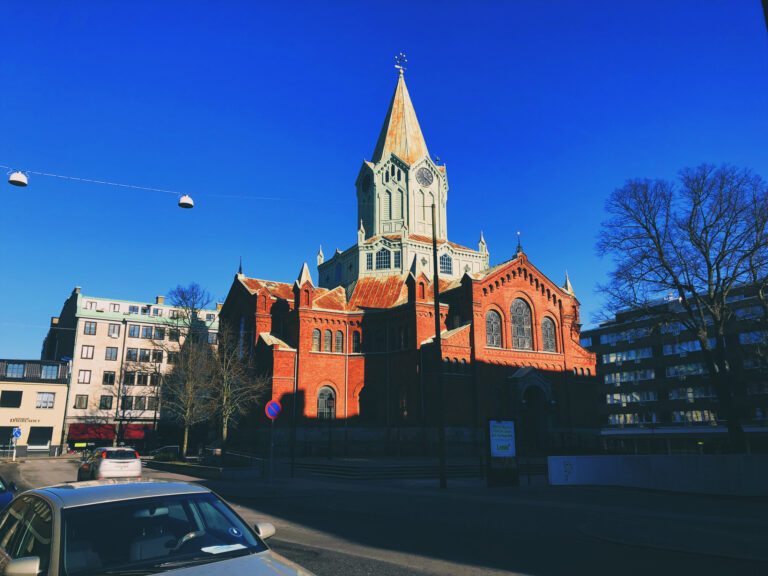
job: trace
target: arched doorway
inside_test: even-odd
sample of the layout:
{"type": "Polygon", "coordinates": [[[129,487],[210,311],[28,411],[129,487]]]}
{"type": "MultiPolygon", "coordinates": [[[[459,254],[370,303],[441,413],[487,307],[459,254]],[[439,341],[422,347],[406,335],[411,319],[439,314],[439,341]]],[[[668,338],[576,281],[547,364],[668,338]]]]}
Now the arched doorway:
{"type": "Polygon", "coordinates": [[[526,456],[542,455],[548,453],[549,441],[549,408],[546,393],[540,386],[532,385],[526,388],[523,393],[519,412],[518,440],[519,455],[526,456]]]}

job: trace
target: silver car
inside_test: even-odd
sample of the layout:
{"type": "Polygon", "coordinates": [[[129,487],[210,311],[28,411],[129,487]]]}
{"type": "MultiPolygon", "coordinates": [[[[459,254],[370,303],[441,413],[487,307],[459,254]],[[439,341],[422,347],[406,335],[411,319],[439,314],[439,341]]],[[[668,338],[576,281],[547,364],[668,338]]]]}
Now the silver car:
{"type": "Polygon", "coordinates": [[[76,576],[116,575],[133,576],[166,572],[181,576],[228,574],[312,576],[310,572],[271,551],[263,540],[276,533],[273,524],[259,523],[252,529],[218,496],[202,486],[180,482],[103,480],[62,485],[28,491],[19,496],[0,513],[0,573],[10,576],[32,576],[40,574],[76,576]]]}
{"type": "Polygon", "coordinates": [[[117,447],[96,448],[79,466],[77,476],[77,481],[92,479],[119,478],[141,478],[142,464],[140,456],[133,448],[117,447]]]}

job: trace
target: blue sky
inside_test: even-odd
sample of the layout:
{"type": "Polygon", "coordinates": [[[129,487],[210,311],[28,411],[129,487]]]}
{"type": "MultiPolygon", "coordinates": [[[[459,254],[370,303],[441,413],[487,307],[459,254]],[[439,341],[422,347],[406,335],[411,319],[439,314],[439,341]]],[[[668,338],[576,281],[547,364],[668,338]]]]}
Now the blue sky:
{"type": "Polygon", "coordinates": [[[292,283],[307,260],[316,279],[315,258],[320,243],[327,255],[356,241],[355,179],[363,158],[370,158],[396,82],[393,57],[402,50],[409,58],[406,80],[430,153],[448,165],[448,231],[450,240],[475,248],[482,229],[494,264],[512,258],[518,229],[526,252],[535,265],[560,284],[568,268],[587,327],[597,320],[602,303],[594,288],[611,266],[593,251],[606,197],[629,177],[673,178],[680,168],[707,162],[749,167],[768,179],[768,36],[759,0],[630,1],[384,2],[33,2],[4,2],[0,57],[0,165],[179,191],[195,198],[194,210],[177,209],[175,196],[32,175],[27,189],[0,184],[0,358],[37,358],[49,324],[75,286],[93,296],[149,301],[181,283],[198,282],[220,302],[226,297],[241,256],[246,275],[292,283]]]}

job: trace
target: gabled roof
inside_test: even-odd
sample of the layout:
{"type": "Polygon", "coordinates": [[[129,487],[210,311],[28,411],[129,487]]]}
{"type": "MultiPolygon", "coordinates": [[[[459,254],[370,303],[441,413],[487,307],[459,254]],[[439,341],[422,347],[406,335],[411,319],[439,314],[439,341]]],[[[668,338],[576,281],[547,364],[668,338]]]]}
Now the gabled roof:
{"type": "Polygon", "coordinates": [[[267,332],[263,332],[259,334],[259,338],[263,340],[267,345],[272,346],[277,345],[281,349],[296,350],[288,344],[283,340],[272,334],[267,332]]]}
{"type": "Polygon", "coordinates": [[[312,307],[330,310],[336,310],[343,311],[347,310],[347,301],[345,291],[343,287],[339,286],[334,289],[329,291],[314,299],[312,307]]]}
{"type": "Polygon", "coordinates": [[[280,299],[293,300],[294,296],[291,284],[263,280],[237,275],[240,281],[252,295],[259,290],[264,290],[273,297],[280,299]]]}
{"type": "Polygon", "coordinates": [[[411,165],[423,157],[429,155],[426,144],[417,119],[402,73],[401,73],[380,134],[375,149],[372,160],[374,163],[378,163],[390,153],[394,153],[398,158],[411,165]]]}
{"type": "Polygon", "coordinates": [[[407,302],[407,290],[404,277],[399,275],[391,275],[383,277],[363,277],[358,280],[349,301],[349,309],[370,308],[389,308],[407,302]]]}

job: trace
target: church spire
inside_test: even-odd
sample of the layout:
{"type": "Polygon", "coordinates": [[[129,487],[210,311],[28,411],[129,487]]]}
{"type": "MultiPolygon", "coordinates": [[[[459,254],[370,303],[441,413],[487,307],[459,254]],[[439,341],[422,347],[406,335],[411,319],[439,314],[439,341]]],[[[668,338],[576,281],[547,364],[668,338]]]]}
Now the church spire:
{"type": "Polygon", "coordinates": [[[403,67],[399,66],[399,75],[397,85],[375,148],[372,160],[374,164],[380,162],[389,152],[393,153],[402,160],[411,165],[424,156],[429,156],[426,144],[417,119],[404,79],[403,67]]]}
{"type": "Polygon", "coordinates": [[[573,288],[571,284],[567,270],[566,271],[565,286],[564,284],[563,288],[566,292],[572,295],[575,295],[573,288]]]}

